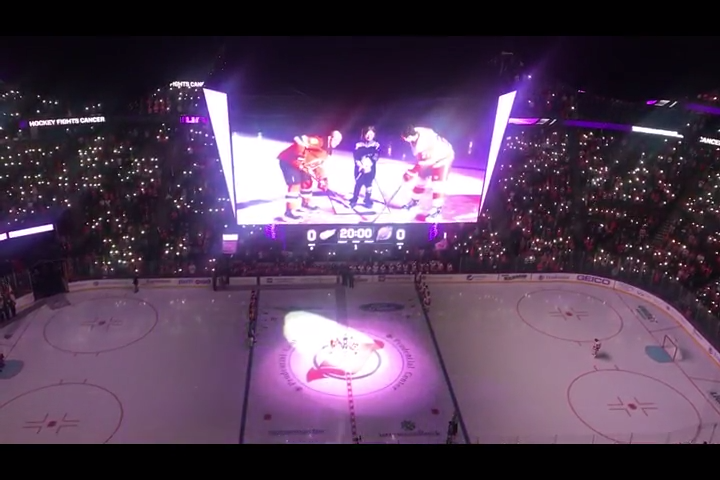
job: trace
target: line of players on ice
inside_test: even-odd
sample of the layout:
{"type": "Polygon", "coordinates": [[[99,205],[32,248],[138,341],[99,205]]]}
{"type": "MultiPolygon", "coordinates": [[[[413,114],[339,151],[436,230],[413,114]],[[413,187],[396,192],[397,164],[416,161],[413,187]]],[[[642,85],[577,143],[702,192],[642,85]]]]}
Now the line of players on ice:
{"type": "Polygon", "coordinates": [[[416,273],[414,276],[414,280],[416,288],[420,295],[422,299],[424,309],[427,310],[431,307],[431,296],[430,292],[429,287],[425,280],[425,275],[421,273],[416,273]]]}
{"type": "Polygon", "coordinates": [[[433,260],[428,262],[408,262],[404,261],[390,262],[378,262],[358,264],[351,264],[347,266],[351,272],[359,274],[410,274],[415,275],[419,273],[425,274],[430,273],[453,273],[453,268],[452,264],[433,260]]]}
{"type": "MultiPolygon", "coordinates": [[[[437,219],[441,216],[445,198],[446,183],[455,155],[451,143],[430,128],[411,126],[402,131],[401,138],[411,146],[415,162],[414,166],[405,172],[396,192],[384,201],[387,207],[405,185],[413,185],[411,200],[401,208],[416,213],[416,217],[421,221],[437,219]],[[431,193],[430,207],[421,212],[421,201],[426,193],[431,193]]],[[[330,195],[334,194],[324,166],[333,150],[339,146],[343,138],[341,132],[333,131],[328,137],[307,135],[295,137],[293,143],[279,154],[280,167],[287,185],[285,219],[300,221],[305,214],[319,209],[311,202],[315,188],[330,195]]],[[[362,129],[360,141],[356,143],[353,153],[355,185],[349,204],[353,209],[358,205],[363,189],[364,193],[363,207],[371,210],[375,203],[372,197],[381,145],[376,141],[376,129],[370,125],[362,129]]]]}
{"type": "Polygon", "coordinates": [[[258,316],[258,294],[257,290],[251,290],[251,296],[250,301],[248,309],[248,319],[249,319],[247,335],[248,337],[248,343],[251,348],[254,345],[256,340],[256,331],[258,316]]]}

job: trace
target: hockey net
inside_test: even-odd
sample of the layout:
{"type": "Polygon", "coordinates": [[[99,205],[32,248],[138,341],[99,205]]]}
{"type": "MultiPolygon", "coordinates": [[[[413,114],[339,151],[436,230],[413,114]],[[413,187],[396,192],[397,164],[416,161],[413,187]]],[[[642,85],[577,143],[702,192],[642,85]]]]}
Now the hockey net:
{"type": "Polygon", "coordinates": [[[662,347],[667,353],[669,355],[673,362],[680,361],[682,357],[680,348],[676,339],[667,335],[664,335],[662,343],[662,347]]]}

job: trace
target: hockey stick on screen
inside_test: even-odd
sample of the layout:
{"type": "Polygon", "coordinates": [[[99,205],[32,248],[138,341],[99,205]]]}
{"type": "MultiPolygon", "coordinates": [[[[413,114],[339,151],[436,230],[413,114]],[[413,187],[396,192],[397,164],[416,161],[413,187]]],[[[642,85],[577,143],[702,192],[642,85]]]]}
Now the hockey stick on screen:
{"type": "MultiPolygon", "coordinates": [[[[325,190],[329,199],[343,206],[343,208],[349,209],[356,213],[360,218],[361,222],[372,222],[364,215],[360,212],[350,206],[340,194],[330,189],[325,190]]],[[[305,172],[317,183],[320,184],[320,180],[316,176],[309,172],[305,172]]]]}
{"type": "Polygon", "coordinates": [[[398,195],[404,186],[406,184],[402,183],[401,183],[393,194],[387,199],[386,204],[389,208],[389,206],[397,195],[398,195]]]}
{"type": "Polygon", "coordinates": [[[383,213],[390,212],[390,204],[399,193],[402,188],[404,184],[402,182],[394,193],[388,198],[386,198],[381,189],[376,178],[374,181],[378,191],[383,199],[384,207],[380,213],[376,214],[375,218],[369,223],[376,223],[377,221],[383,213]]]}

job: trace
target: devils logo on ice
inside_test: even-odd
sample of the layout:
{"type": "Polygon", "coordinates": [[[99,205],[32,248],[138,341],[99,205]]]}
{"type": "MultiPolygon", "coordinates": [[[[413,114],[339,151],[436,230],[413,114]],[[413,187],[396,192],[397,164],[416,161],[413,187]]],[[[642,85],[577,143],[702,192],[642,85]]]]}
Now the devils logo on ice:
{"type": "Polygon", "coordinates": [[[357,331],[349,331],[309,348],[298,344],[286,346],[280,354],[279,363],[281,380],[297,392],[316,392],[321,394],[343,398],[347,396],[347,380],[351,381],[355,396],[369,395],[384,390],[404,388],[409,381],[416,376],[416,361],[413,348],[400,338],[390,334],[379,336],[357,331]]]}
{"type": "Polygon", "coordinates": [[[377,340],[370,342],[358,340],[350,336],[331,340],[314,358],[313,365],[307,373],[306,378],[307,382],[312,382],[327,378],[346,380],[349,375],[353,379],[361,379],[371,376],[380,368],[382,361],[378,351],[384,349],[384,342],[377,340]]]}

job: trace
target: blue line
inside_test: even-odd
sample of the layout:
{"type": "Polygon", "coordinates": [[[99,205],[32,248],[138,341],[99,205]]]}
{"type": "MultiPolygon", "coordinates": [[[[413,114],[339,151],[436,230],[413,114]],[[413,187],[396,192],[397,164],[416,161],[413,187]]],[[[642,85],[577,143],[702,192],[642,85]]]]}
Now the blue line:
{"type": "MultiPolygon", "coordinates": [[[[239,444],[244,444],[245,440],[245,434],[249,401],[251,378],[255,343],[254,341],[249,350],[245,383],[240,427],[239,440],[239,444]]],[[[260,291],[258,288],[256,298],[257,306],[259,308],[260,291]]],[[[260,309],[256,308],[257,315],[259,315],[260,309]]]]}
{"type": "Polygon", "coordinates": [[[449,374],[442,356],[438,341],[433,328],[427,311],[423,305],[423,299],[419,290],[416,288],[416,293],[420,302],[420,304],[436,353],[443,375],[457,415],[462,433],[466,444],[470,444],[470,438],[460,409],[459,404],[452,385],[449,374]]]}

